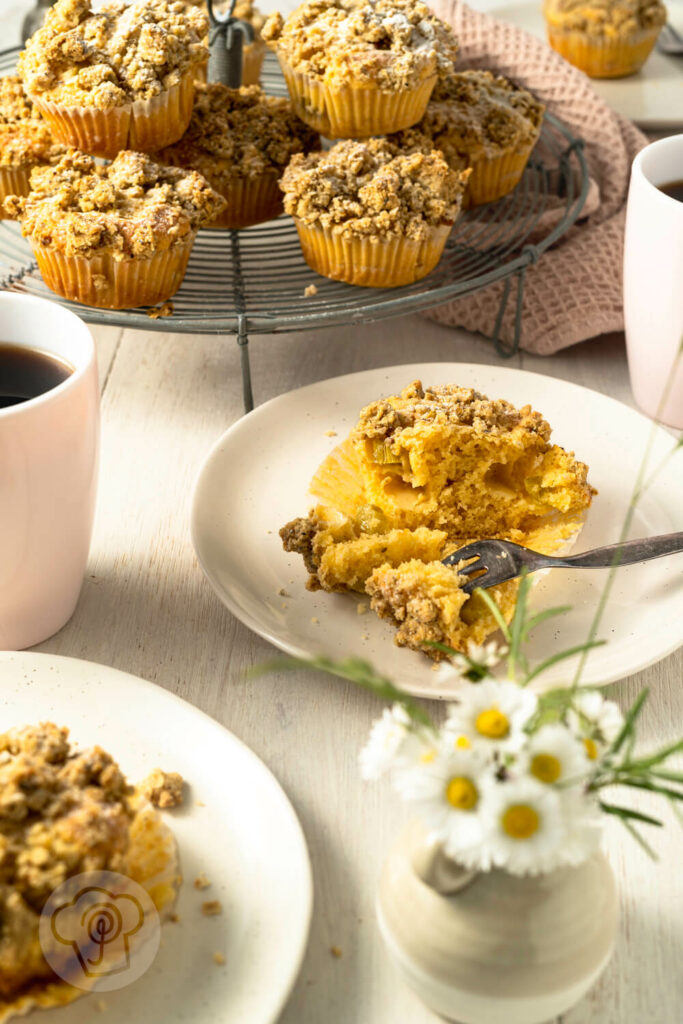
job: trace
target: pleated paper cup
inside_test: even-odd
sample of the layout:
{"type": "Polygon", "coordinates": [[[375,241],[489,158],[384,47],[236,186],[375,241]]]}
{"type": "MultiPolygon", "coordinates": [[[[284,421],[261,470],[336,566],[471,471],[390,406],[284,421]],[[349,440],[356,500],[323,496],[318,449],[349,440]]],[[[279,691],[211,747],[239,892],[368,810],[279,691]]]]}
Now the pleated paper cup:
{"type": "Polygon", "coordinates": [[[127,149],[151,153],[175,142],[183,135],[190,121],[195,89],[195,68],[186,72],[177,84],[148,100],[139,100],[107,110],[92,107],[75,105],[71,106],[47,100],[38,95],[32,95],[31,99],[49,124],[55,138],[64,144],[77,148],[90,155],[113,159],[121,151],[127,149]]]}
{"type": "Polygon", "coordinates": [[[259,39],[244,46],[243,51],[242,80],[242,85],[252,85],[259,84],[262,67],[265,55],[266,45],[259,39]]]}
{"type": "Polygon", "coordinates": [[[294,217],[304,258],[310,267],[323,276],[350,284],[371,287],[395,287],[412,283],[424,277],[432,271],[439,261],[452,226],[447,224],[432,228],[427,239],[420,241],[400,237],[374,241],[364,238],[342,237],[327,229],[308,226],[294,217]]]}
{"type": "Polygon", "coordinates": [[[0,220],[5,218],[3,207],[4,200],[10,195],[27,196],[30,191],[30,174],[33,167],[27,166],[23,166],[16,168],[4,167],[0,168],[0,220]]]}
{"type": "Polygon", "coordinates": [[[192,233],[183,241],[148,258],[127,257],[117,262],[109,252],[89,257],[67,256],[56,250],[30,241],[45,285],[61,297],[90,306],[111,309],[117,309],[156,305],[169,299],[179,289],[184,276],[196,233],[192,233]]]}
{"type": "Polygon", "coordinates": [[[268,221],[278,216],[283,210],[283,198],[278,183],[278,175],[274,173],[254,178],[237,178],[227,186],[216,188],[227,201],[226,209],[208,226],[214,228],[224,228],[237,229],[268,221]]]}
{"type": "Polygon", "coordinates": [[[514,189],[523,175],[535,142],[535,140],[527,148],[505,153],[493,158],[483,158],[472,163],[472,171],[467,188],[465,206],[470,207],[492,202],[506,195],[514,189]]]}
{"type": "Polygon", "coordinates": [[[614,78],[628,76],[640,70],[654,47],[661,27],[640,30],[625,38],[592,38],[577,30],[564,30],[548,24],[547,29],[549,45],[570,63],[594,78],[614,78]]]}
{"type": "Polygon", "coordinates": [[[436,75],[430,75],[414,88],[394,92],[381,89],[373,85],[346,84],[339,88],[333,88],[313,77],[295,70],[280,57],[280,63],[294,109],[299,118],[327,138],[362,138],[395,132],[416,124],[423,116],[436,81],[436,75]]]}

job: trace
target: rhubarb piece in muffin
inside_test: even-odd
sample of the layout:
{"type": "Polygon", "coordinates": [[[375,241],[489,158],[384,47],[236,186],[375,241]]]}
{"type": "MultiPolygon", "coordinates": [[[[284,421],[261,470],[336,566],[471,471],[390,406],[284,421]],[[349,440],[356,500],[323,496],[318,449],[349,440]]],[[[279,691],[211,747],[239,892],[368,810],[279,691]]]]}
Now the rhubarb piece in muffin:
{"type": "Polygon", "coordinates": [[[466,204],[477,205],[493,201],[509,193],[520,180],[540,132],[545,107],[531,93],[505,78],[486,71],[464,71],[447,76],[437,84],[424,117],[413,130],[398,134],[397,142],[410,147],[415,132],[428,137],[434,148],[440,150],[451,167],[457,169],[467,165],[472,168],[467,191],[466,204]]]}
{"type": "MultiPolygon", "coordinates": [[[[138,916],[145,911],[139,897],[167,916],[172,908],[180,881],[174,837],[157,812],[129,785],[114,759],[100,747],[77,751],[69,741],[68,730],[49,723],[12,729],[0,736],[0,847],[2,851],[0,893],[0,1021],[33,1009],[64,1005],[83,995],[88,982],[79,963],[79,954],[101,965],[104,957],[111,955],[81,923],[80,912],[97,913],[93,899],[101,906],[103,889],[109,906],[120,900],[116,909],[137,899],[138,916]],[[59,940],[70,908],[70,925],[76,927],[73,944],[59,940]],[[49,927],[40,927],[43,910],[49,927]],[[79,902],[70,906],[70,895],[79,902]]],[[[134,943],[128,953],[137,953],[134,943]]]]}
{"type": "Polygon", "coordinates": [[[549,45],[571,63],[593,78],[608,78],[626,76],[638,72],[652,50],[667,17],[666,6],[659,0],[545,0],[543,10],[546,21],[549,45]]]}
{"type": "Polygon", "coordinates": [[[57,139],[93,155],[112,158],[126,148],[148,153],[177,141],[185,131],[191,115],[195,75],[209,53],[202,41],[208,30],[207,18],[199,8],[186,8],[176,0],[133,0],[129,3],[112,2],[93,13],[90,0],[59,0],[46,16],[45,24],[29,39],[17,65],[28,94],[50,124],[57,139]]]}
{"type": "Polygon", "coordinates": [[[156,155],[161,162],[199,171],[226,200],[227,206],[211,227],[241,228],[272,219],[282,213],[283,203],[278,181],[293,154],[320,149],[319,136],[296,116],[286,99],[267,96],[255,85],[232,89],[218,83],[198,86],[191,120],[188,130],[179,142],[156,155]]]}
{"type": "Polygon", "coordinates": [[[2,203],[8,195],[27,195],[30,189],[30,174],[33,168],[53,164],[64,154],[64,147],[55,141],[48,126],[25,93],[20,79],[16,76],[0,77],[0,219],[2,215],[2,203]]]}
{"type": "Polygon", "coordinates": [[[285,21],[279,13],[270,16],[263,27],[263,39],[277,53],[296,112],[305,121],[322,134],[331,138],[360,138],[397,131],[416,123],[422,115],[438,76],[452,70],[457,50],[456,40],[450,27],[438,19],[421,0],[309,0],[296,9],[285,21]]]}
{"type": "Polygon", "coordinates": [[[293,157],[281,180],[285,210],[294,218],[306,263],[323,276],[353,284],[378,287],[391,287],[411,283],[426,276],[438,263],[453,224],[460,210],[469,171],[452,171],[439,152],[417,151],[406,153],[385,138],[362,141],[344,140],[325,153],[293,157]]]}
{"type": "Polygon", "coordinates": [[[180,287],[197,231],[222,212],[225,202],[199,173],[160,165],[144,154],[124,151],[107,167],[98,166],[92,157],[72,149],[55,166],[32,171],[29,197],[10,197],[4,204],[9,213],[22,221],[22,233],[29,239],[45,283],[60,296],[92,306],[115,309],[163,303],[180,287]]]}

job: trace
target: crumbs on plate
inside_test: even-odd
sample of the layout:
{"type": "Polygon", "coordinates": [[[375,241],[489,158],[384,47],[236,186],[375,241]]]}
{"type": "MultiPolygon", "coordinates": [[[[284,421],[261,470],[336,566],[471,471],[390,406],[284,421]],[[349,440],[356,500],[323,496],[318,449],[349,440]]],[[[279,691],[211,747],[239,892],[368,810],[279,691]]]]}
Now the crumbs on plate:
{"type": "Polygon", "coordinates": [[[201,911],[204,916],[216,916],[222,913],[223,908],[221,902],[218,900],[204,901],[201,906],[201,911]]]}
{"type": "Polygon", "coordinates": [[[195,889],[199,890],[203,890],[211,886],[211,881],[207,877],[204,872],[200,872],[195,879],[193,884],[195,889]]]}

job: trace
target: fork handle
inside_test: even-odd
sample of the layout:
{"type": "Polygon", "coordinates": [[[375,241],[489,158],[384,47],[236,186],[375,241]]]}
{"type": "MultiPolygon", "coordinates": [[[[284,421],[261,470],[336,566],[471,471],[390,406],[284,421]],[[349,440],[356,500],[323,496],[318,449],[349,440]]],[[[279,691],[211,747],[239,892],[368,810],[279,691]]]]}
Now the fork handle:
{"type": "Polygon", "coordinates": [[[548,557],[546,565],[557,567],[585,567],[600,568],[638,563],[670,554],[683,551],[683,532],[676,532],[649,538],[636,539],[591,550],[564,558],[548,557]]]}

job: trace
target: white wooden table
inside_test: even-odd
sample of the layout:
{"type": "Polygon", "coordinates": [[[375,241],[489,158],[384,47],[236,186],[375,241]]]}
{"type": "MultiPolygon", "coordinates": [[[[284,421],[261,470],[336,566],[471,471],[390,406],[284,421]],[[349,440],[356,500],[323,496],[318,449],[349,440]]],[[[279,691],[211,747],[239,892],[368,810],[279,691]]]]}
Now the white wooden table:
{"type": "MultiPolygon", "coordinates": [[[[385,784],[362,784],[355,760],[379,707],[373,698],[342,682],[312,673],[294,672],[245,681],[245,669],[272,656],[272,647],[248,631],[223,608],[200,572],[189,537],[189,508],[193,478],[210,445],[242,413],[239,354],[232,338],[173,335],[171,320],[166,334],[95,329],[100,365],[103,425],[101,474],[97,518],[87,575],[77,610],[67,627],[37,650],[95,661],[137,674],[181,695],[215,717],[248,744],[278,776],[300,816],[310,849],[315,880],[315,905],[310,941],[301,974],[282,1018],[282,1024],[429,1024],[435,1020],[399,982],[378,937],[373,908],[376,877],[385,854],[405,815],[385,784]]],[[[683,883],[681,834],[674,823],[654,840],[660,853],[659,865],[652,864],[616,823],[607,836],[607,849],[619,880],[623,913],[616,954],[601,981],[588,998],[563,1018],[563,1024],[679,1024],[683,1019],[683,883]]],[[[410,361],[497,361],[487,341],[413,317],[367,326],[251,340],[257,403],[298,386],[341,373],[410,361]]],[[[574,348],[547,360],[520,354],[509,365],[572,380],[631,404],[622,336],[610,336],[574,348]]],[[[609,693],[625,707],[643,685],[653,691],[641,728],[644,743],[664,743],[680,733],[683,716],[683,651],[609,688],[609,693]]],[[[25,4],[24,0],[3,0],[0,25],[9,44],[25,4]]]]}

